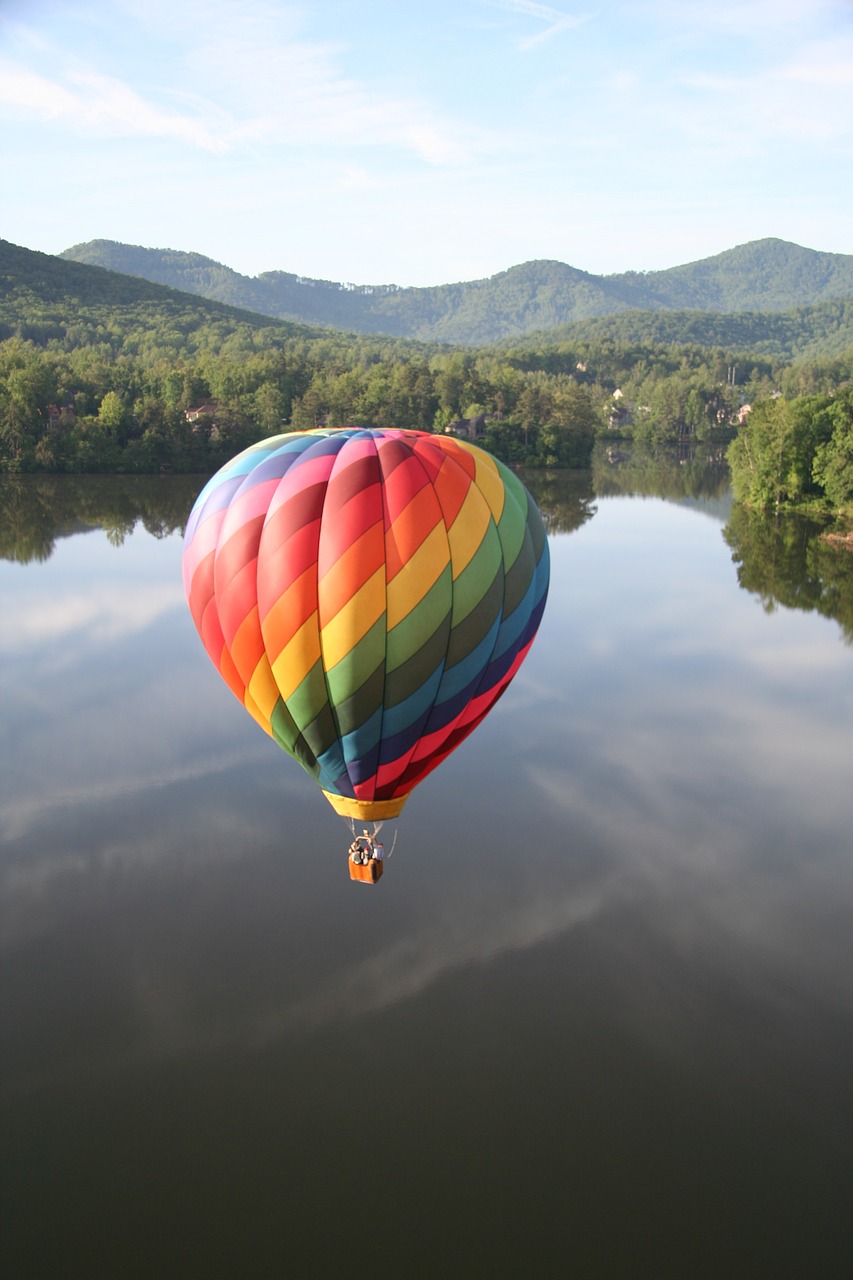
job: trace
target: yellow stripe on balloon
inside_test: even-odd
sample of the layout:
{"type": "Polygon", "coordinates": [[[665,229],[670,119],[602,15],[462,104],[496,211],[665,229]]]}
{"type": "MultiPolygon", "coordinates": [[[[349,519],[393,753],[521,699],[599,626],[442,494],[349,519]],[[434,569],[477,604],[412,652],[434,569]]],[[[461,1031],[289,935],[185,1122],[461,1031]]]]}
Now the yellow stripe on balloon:
{"type": "Polygon", "coordinates": [[[327,671],[344,658],[384,613],[386,604],[385,570],[384,563],[322,629],[320,636],[324,665],[327,671]]]}
{"type": "Polygon", "coordinates": [[[265,715],[263,711],[256,703],[248,689],[247,689],[244,695],[243,703],[246,709],[266,733],[273,736],[271,723],[269,718],[265,715]]]}
{"type": "Polygon", "coordinates": [[[506,498],[506,488],[494,458],[481,449],[471,446],[465,441],[457,441],[458,444],[474,457],[476,465],[474,484],[483,494],[497,524],[500,520],[506,498]]]}
{"type": "Polygon", "coordinates": [[[321,656],[318,628],[318,618],[316,609],[306,620],[282,650],[272,665],[273,677],[282,697],[286,701],[294,692],[321,656]]]}
{"type": "Polygon", "coordinates": [[[486,533],[492,518],[490,510],[481,492],[472,485],[469,489],[462,506],[448,533],[453,576],[454,582],[466,567],[478,549],[486,533]]]}
{"type": "Polygon", "coordinates": [[[265,653],[259,660],[248,685],[247,694],[251,696],[261,712],[266,718],[267,722],[271,722],[272,714],[280,695],[267,657],[265,653]]]}
{"type": "Polygon", "coordinates": [[[389,582],[387,588],[387,627],[389,631],[407,617],[412,610],[434,585],[448,564],[450,557],[447,532],[443,524],[438,523],[396,575],[389,582]]]}

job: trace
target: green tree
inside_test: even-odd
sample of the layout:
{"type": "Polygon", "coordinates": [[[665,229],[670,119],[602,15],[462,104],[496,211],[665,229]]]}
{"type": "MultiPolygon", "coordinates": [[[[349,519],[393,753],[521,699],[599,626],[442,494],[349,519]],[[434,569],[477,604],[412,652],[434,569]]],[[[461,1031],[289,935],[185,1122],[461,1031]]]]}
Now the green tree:
{"type": "Polygon", "coordinates": [[[853,390],[849,390],[827,407],[826,413],[832,424],[832,433],[830,438],[819,445],[815,451],[813,474],[815,482],[823,487],[826,497],[835,508],[853,507],[853,390]]]}
{"type": "Polygon", "coordinates": [[[103,431],[115,437],[119,437],[125,422],[125,410],[121,397],[114,391],[108,391],[101,401],[98,413],[98,423],[103,431]]]}
{"type": "Polygon", "coordinates": [[[737,500],[758,508],[780,507],[799,503],[818,494],[818,488],[813,478],[813,467],[816,451],[829,437],[832,424],[826,412],[828,402],[825,397],[799,397],[791,402],[780,398],[757,404],[726,452],[732,475],[732,490],[737,500]]]}

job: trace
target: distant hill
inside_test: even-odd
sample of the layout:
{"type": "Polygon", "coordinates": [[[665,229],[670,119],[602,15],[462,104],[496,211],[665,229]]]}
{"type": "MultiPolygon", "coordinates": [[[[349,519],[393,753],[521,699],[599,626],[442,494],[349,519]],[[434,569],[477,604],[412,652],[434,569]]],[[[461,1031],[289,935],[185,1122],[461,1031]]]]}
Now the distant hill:
{"type": "Polygon", "coordinates": [[[272,317],[355,332],[381,334],[422,340],[480,345],[629,311],[736,313],[778,313],[853,297],[853,255],[823,253],[773,238],[755,241],[699,261],[659,271],[597,276],[553,260],[530,261],[485,279],[425,288],[404,288],[393,285],[354,285],[311,279],[278,269],[250,278],[197,253],[144,248],[101,239],[74,246],[59,256],[70,261],[98,266],[272,317]]]}
{"type": "MultiPolygon", "coordinates": [[[[254,328],[281,326],[283,334],[319,335],[330,326],[278,319],[252,309],[223,302],[116,271],[34,251],[0,240],[0,341],[15,331],[38,341],[64,333],[64,327],[80,320],[140,324],[143,314],[169,312],[182,317],[181,324],[232,326],[242,323],[254,328]]],[[[834,356],[853,346],[853,297],[780,311],[722,313],[709,310],[622,309],[586,319],[512,332],[497,342],[480,345],[543,349],[561,344],[610,343],[623,347],[682,346],[709,347],[787,361],[802,357],[834,356]]],[[[544,290],[528,323],[532,326],[547,311],[548,293],[544,290]]],[[[468,313],[475,311],[478,294],[465,298],[468,313]]],[[[350,324],[342,333],[356,332],[350,324]]],[[[466,286],[446,286],[460,291],[466,286]]]]}
{"type": "Polygon", "coordinates": [[[257,328],[278,325],[286,333],[310,334],[313,330],[294,322],[276,321],[268,316],[245,310],[137,277],[31,250],[0,239],[0,341],[15,332],[39,340],[59,334],[63,326],[81,319],[91,323],[95,317],[101,324],[106,315],[120,323],[122,318],[171,313],[185,316],[192,314],[195,323],[215,322],[226,326],[247,323],[257,328]]]}
{"type": "Polygon", "coordinates": [[[541,333],[526,335],[494,344],[498,348],[524,349],[568,344],[608,342],[618,346],[645,349],[662,346],[705,347],[769,358],[787,360],[837,356],[853,347],[853,296],[846,299],[782,311],[718,313],[695,310],[628,310],[553,328],[541,333]]]}

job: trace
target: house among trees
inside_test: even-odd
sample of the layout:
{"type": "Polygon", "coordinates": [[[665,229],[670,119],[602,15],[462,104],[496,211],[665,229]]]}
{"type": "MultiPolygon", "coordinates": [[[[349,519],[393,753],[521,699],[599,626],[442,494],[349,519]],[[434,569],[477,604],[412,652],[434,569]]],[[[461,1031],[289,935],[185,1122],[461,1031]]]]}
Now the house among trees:
{"type": "Polygon", "coordinates": [[[487,415],[484,413],[469,419],[460,418],[448,424],[445,429],[445,433],[473,441],[484,436],[486,431],[486,421],[487,415]]]}
{"type": "Polygon", "coordinates": [[[185,411],[186,420],[191,423],[195,423],[202,418],[214,418],[219,410],[219,402],[213,398],[195,407],[189,408],[185,411]]]}
{"type": "Polygon", "coordinates": [[[48,424],[51,426],[63,425],[68,426],[72,425],[74,421],[74,413],[73,406],[69,403],[58,407],[55,403],[47,406],[47,414],[48,424]]]}

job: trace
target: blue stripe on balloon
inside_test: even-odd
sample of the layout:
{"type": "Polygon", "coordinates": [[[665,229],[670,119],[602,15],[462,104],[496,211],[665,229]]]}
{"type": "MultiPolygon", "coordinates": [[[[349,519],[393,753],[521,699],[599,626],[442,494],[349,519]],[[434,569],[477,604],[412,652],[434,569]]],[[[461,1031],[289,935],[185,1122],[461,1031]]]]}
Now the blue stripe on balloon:
{"type": "Polygon", "coordinates": [[[442,677],[443,667],[439,666],[433,674],[412,694],[394,707],[385,707],[382,729],[382,738],[383,742],[407,731],[413,723],[419,722],[430,710],[442,677]]]}
{"type": "Polygon", "coordinates": [[[519,638],[522,634],[536,605],[537,595],[537,585],[535,577],[533,577],[523,597],[511,614],[506,616],[501,623],[499,636],[495,645],[494,657],[498,657],[511,647],[515,648],[519,638]]]}
{"type": "Polygon", "coordinates": [[[467,687],[476,680],[493,651],[499,628],[499,620],[496,620],[479,644],[463,659],[453,666],[445,668],[436,701],[437,705],[455,697],[463,686],[467,687]]]}
{"type": "Polygon", "coordinates": [[[395,734],[391,735],[384,734],[380,746],[379,765],[384,765],[392,763],[408,755],[423,735],[430,717],[431,707],[424,712],[420,718],[395,734]]]}
{"type": "MultiPolygon", "coordinates": [[[[337,740],[316,758],[320,771],[317,781],[322,788],[335,792],[339,790],[338,784],[342,778],[348,778],[347,767],[340,748],[340,744],[337,740]]],[[[351,789],[345,789],[340,794],[352,795],[351,789]]]]}

